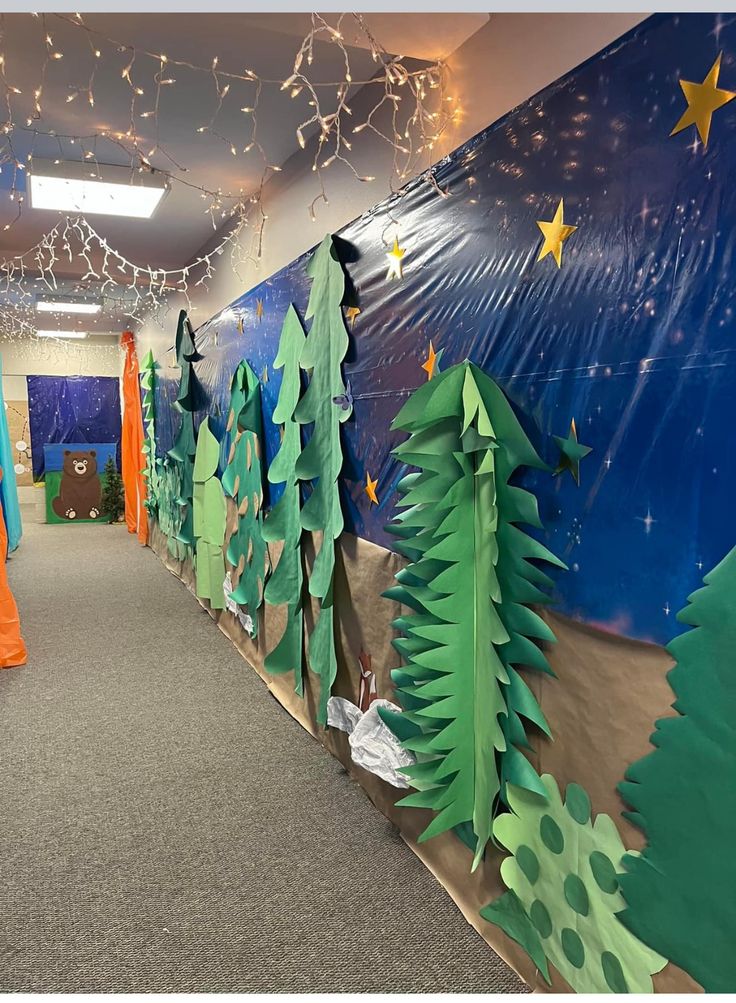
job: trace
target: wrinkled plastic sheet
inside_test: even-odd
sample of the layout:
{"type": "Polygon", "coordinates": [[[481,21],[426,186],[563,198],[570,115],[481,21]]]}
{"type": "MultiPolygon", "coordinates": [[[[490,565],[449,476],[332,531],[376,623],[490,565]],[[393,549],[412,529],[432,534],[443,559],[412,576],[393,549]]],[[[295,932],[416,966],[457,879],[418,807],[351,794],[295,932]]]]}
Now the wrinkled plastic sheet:
{"type": "Polygon", "coordinates": [[[390,701],[380,698],[372,701],[367,711],[363,712],[349,700],[338,696],[331,696],[328,702],[328,726],[347,732],[352,762],[398,788],[409,788],[407,780],[399,771],[401,767],[410,766],[416,761],[414,756],[403,748],[395,736],[378,714],[379,706],[399,713],[402,709],[390,701]]]}
{"type": "MultiPolygon", "coordinates": [[[[470,358],[504,387],[543,458],[557,464],[552,434],[565,436],[574,417],[581,441],[594,450],[582,463],[580,489],[567,474],[526,473],[521,481],[538,495],[546,544],[569,564],[571,572],[557,575],[555,598],[561,612],[601,628],[663,643],[678,630],[673,614],[733,543],[732,500],[736,493],[736,452],[728,445],[736,407],[734,256],[736,249],[736,101],[715,112],[707,152],[694,142],[694,129],[669,137],[685,105],[678,79],[703,80],[719,50],[736,52],[736,23],[712,14],[656,16],[458,149],[435,169],[438,190],[419,180],[344,228],[342,250],[361,312],[350,331],[351,345],[344,369],[355,399],[354,414],[342,429],[346,460],[340,481],[348,530],[385,547],[393,545],[383,526],[392,518],[402,466],[390,455],[399,438],[388,427],[409,393],[426,378],[421,368],[431,338],[445,366],[470,358]],[[579,228],[564,244],[561,270],[550,256],[537,263],[541,237],[536,220],[550,220],[563,197],[565,221],[579,228]],[[397,232],[405,252],[403,281],[387,281],[385,253],[397,232]],[[370,506],[363,489],[366,471],[378,479],[379,506],[370,506]]],[[[304,316],[309,287],[305,255],[236,301],[196,333],[203,360],[196,365],[216,434],[224,430],[231,373],[243,355],[259,375],[269,369],[262,389],[268,462],[279,447],[279,431],[271,422],[281,376],[272,369],[282,321],[291,301],[304,316]]],[[[164,404],[175,398],[178,373],[165,359],[174,337],[174,325],[157,350],[162,368],[158,407],[161,452],[171,446],[176,418],[164,404]]],[[[734,70],[724,61],[720,86],[736,88],[734,70]]]]}

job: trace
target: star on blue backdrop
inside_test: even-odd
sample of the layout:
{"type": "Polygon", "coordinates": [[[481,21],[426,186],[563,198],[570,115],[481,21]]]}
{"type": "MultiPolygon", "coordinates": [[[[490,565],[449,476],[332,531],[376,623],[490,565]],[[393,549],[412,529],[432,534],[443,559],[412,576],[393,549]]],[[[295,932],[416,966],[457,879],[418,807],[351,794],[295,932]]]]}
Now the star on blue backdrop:
{"type": "MultiPolygon", "coordinates": [[[[571,568],[557,578],[555,596],[559,611],[607,630],[663,643],[680,630],[673,616],[706,573],[736,542],[735,356],[736,194],[736,100],[715,112],[706,149],[693,126],[669,137],[686,106],[679,79],[701,82],[722,50],[719,87],[736,91],[736,17],[659,14],[456,150],[433,171],[439,189],[419,180],[340,232],[347,267],[361,312],[348,327],[352,343],[344,369],[355,399],[355,414],[343,429],[345,460],[342,483],[347,530],[391,548],[384,526],[393,515],[401,467],[389,453],[401,438],[388,427],[409,393],[427,378],[421,367],[432,339],[443,368],[469,357],[505,389],[544,458],[554,467],[560,458],[552,436],[566,436],[574,417],[580,442],[593,448],[580,465],[581,487],[565,474],[528,473],[523,480],[539,497],[546,542],[571,568]],[[542,239],[537,220],[551,220],[562,197],[565,223],[578,228],[564,242],[560,269],[551,254],[537,262],[542,239]],[[397,234],[405,251],[402,280],[387,280],[387,254],[397,234]],[[379,506],[371,506],[364,490],[366,470],[378,481],[379,506]]],[[[278,449],[279,435],[271,420],[281,377],[272,365],[285,312],[292,301],[303,316],[309,289],[305,255],[239,299],[196,333],[203,360],[196,365],[218,436],[225,428],[231,375],[242,356],[269,379],[262,383],[267,460],[278,449]]],[[[167,405],[175,399],[179,372],[171,364],[171,353],[159,352],[158,445],[161,454],[172,445],[177,418],[167,405]]]]}

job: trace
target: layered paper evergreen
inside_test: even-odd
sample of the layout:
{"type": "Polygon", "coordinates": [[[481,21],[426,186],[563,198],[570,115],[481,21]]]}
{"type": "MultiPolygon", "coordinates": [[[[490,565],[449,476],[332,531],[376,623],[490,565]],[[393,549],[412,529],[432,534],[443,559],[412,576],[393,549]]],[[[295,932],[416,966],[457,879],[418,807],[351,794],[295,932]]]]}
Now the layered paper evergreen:
{"type": "Polygon", "coordinates": [[[193,534],[196,542],[195,561],[196,595],[208,600],[212,609],[223,609],[225,604],[223,586],[225,567],[223,550],[226,524],[226,504],[221,483],[216,474],[221,446],[209,427],[209,419],[205,418],[199,428],[193,474],[193,534]]]}
{"type": "Polygon", "coordinates": [[[144,438],[142,449],[145,459],[145,465],[142,471],[146,486],[146,495],[145,506],[149,514],[155,517],[158,513],[159,471],[156,455],[155,420],[155,404],[156,364],[150,348],[142,362],[141,386],[143,390],[142,407],[144,438]]]}
{"type": "Polygon", "coordinates": [[[666,648],[677,663],[666,676],[676,697],[673,707],[677,714],[658,720],[651,741],[655,749],[628,769],[620,792],[633,811],[627,816],[643,830],[648,842],[641,855],[624,857],[626,872],[619,877],[627,907],[620,916],[624,924],[640,938],[689,973],[709,993],[730,993],[736,988],[736,952],[733,945],[736,928],[736,768],[736,547],[704,579],[704,586],[693,593],[676,619],[692,628],[674,639],[666,648]]]}
{"type": "Polygon", "coordinates": [[[237,524],[229,539],[226,555],[238,576],[238,582],[229,597],[238,604],[246,607],[253,623],[252,634],[256,637],[258,620],[257,611],[262,602],[267,564],[267,550],[263,532],[263,475],[261,455],[262,423],[259,380],[244,359],[238,366],[231,382],[231,397],[227,425],[227,462],[222,479],[222,487],[226,494],[235,500],[237,507],[237,524]]]}
{"type": "Polygon", "coordinates": [[[624,906],[617,876],[625,849],[611,817],[602,813],[592,818],[590,800],[585,790],[574,782],[567,787],[564,805],[555,778],[545,774],[541,779],[546,796],[509,785],[507,793],[511,811],[496,818],[493,829],[494,838],[512,853],[501,864],[501,876],[509,891],[481,911],[483,918],[497,925],[525,949],[549,983],[548,961],[552,963],[576,993],[652,993],[651,975],[663,969],[666,959],[644,945],[620,923],[617,915],[624,906]]]}
{"type": "Polygon", "coordinates": [[[398,804],[432,810],[435,814],[420,841],[457,827],[474,849],[473,869],[477,867],[491,834],[492,819],[508,783],[546,796],[544,786],[521,750],[528,747],[526,721],[550,734],[543,713],[517,667],[552,674],[538,641],[553,642],[554,634],[529,605],[546,602],[551,579],[534,561],[565,567],[548,549],[521,530],[518,524],[541,525],[534,495],[508,482],[521,465],[545,469],[500,389],[478,367],[466,361],[431,379],[410,397],[391,427],[411,433],[394,455],[419,471],[407,474],[399,484],[402,512],[388,529],[398,538],[397,549],[411,561],[386,595],[411,610],[393,623],[404,635],[393,642],[407,665],[391,673],[403,714],[378,710],[405,747],[417,755],[417,765],[402,770],[416,791],[398,804]]]}
{"type": "Polygon", "coordinates": [[[177,396],[177,403],[182,411],[193,412],[200,407],[202,395],[191,363],[201,360],[202,356],[197,351],[191,326],[185,310],[181,310],[179,314],[175,343],[176,362],[181,371],[180,381],[177,396]]]}
{"type": "Polygon", "coordinates": [[[263,522],[263,536],[267,542],[284,541],[278,564],[266,584],[264,596],[266,603],[273,605],[287,604],[286,624],[281,639],[265,659],[265,668],[272,674],[294,673],[295,691],[303,695],[302,654],[303,631],[302,590],[303,579],[300,547],[302,532],[300,517],[301,504],[300,487],[296,469],[301,451],[301,430],[293,416],[301,393],[300,359],[306,339],[296,309],[290,305],[283,325],[274,368],[282,370],[282,380],[277,403],[273,416],[274,423],[282,427],[281,445],[268,470],[268,481],[273,484],[283,484],[283,493],[263,522]]]}
{"type": "MultiPolygon", "coordinates": [[[[175,531],[174,536],[178,544],[177,555],[181,560],[192,556],[194,543],[193,525],[194,461],[196,450],[196,439],[193,415],[183,410],[179,430],[173,446],[168,452],[167,456],[173,468],[171,479],[172,490],[177,491],[173,499],[174,506],[179,510],[171,515],[175,531]]],[[[175,408],[180,409],[178,403],[175,408]]]]}
{"type": "Polygon", "coordinates": [[[301,511],[301,525],[304,530],[321,534],[315,560],[309,580],[309,593],[319,600],[319,610],[308,648],[308,666],[319,678],[319,697],[316,714],[318,723],[326,726],[328,701],[337,672],[333,589],[335,558],[335,542],[342,532],[344,523],[337,480],[343,464],[340,425],[352,415],[352,405],[337,402],[347,402],[341,367],[348,348],[348,339],[341,308],[345,287],[345,276],[331,235],[327,235],[311,258],[307,270],[312,282],[306,318],[312,322],[301,353],[300,366],[310,374],[308,389],[294,411],[294,418],[301,425],[314,425],[309,440],[296,462],[295,472],[298,479],[312,482],[312,490],[301,511]]]}

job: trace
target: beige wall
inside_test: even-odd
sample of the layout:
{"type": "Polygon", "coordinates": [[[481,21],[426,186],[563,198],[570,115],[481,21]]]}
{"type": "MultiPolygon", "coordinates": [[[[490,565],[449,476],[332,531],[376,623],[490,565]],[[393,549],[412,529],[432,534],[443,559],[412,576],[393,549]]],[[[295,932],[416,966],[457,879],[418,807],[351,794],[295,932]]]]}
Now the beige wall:
{"type": "MultiPolygon", "coordinates": [[[[461,100],[465,114],[448,138],[437,159],[461,144],[622,35],[646,17],[642,13],[498,14],[492,14],[487,24],[458,49],[450,59],[454,90],[461,100]]],[[[301,152],[292,157],[265,190],[265,208],[268,218],[261,263],[248,262],[235,276],[225,255],[209,288],[192,296],[191,320],[195,328],[318,242],[326,232],[335,232],[388,195],[391,164],[391,149],[367,130],[355,138],[353,150],[361,173],[375,176],[377,181],[366,184],[356,181],[350,172],[337,165],[324,174],[330,204],[317,206],[317,222],[310,222],[307,207],[318,191],[310,157],[301,152]]],[[[163,334],[159,322],[152,320],[141,329],[139,350],[145,350],[163,334]]],[[[164,322],[170,340],[179,308],[187,304],[172,297],[171,310],[164,322]]],[[[247,231],[243,244],[247,246],[251,238],[247,231]]],[[[352,105],[361,103],[359,94],[352,105]]]]}

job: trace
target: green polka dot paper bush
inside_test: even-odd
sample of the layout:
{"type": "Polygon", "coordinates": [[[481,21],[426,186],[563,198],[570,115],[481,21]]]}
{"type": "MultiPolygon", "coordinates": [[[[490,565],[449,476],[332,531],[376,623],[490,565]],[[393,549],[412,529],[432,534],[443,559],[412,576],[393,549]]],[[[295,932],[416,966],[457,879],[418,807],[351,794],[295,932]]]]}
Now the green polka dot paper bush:
{"type": "Polygon", "coordinates": [[[513,854],[502,862],[501,877],[510,891],[480,912],[484,918],[497,925],[525,948],[549,983],[547,961],[551,962],[575,992],[652,993],[651,975],[664,967],[666,960],[643,944],[620,923],[616,915],[626,907],[616,877],[626,850],[611,818],[601,813],[592,821],[590,799],[582,787],[572,784],[568,785],[564,805],[555,779],[547,773],[541,778],[549,799],[520,788],[508,786],[509,812],[495,819],[493,836],[513,854]]]}

